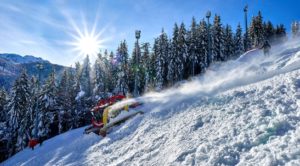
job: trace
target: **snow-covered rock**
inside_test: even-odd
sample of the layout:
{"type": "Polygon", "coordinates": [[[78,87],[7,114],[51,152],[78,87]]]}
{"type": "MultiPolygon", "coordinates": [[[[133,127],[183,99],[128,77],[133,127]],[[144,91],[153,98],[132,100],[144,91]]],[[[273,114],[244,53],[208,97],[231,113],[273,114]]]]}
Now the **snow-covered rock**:
{"type": "Polygon", "coordinates": [[[83,128],[74,130],[46,141],[43,146],[39,147],[33,151],[27,149],[17,154],[3,163],[5,165],[132,165],[266,165],[299,165],[300,159],[300,42],[291,42],[284,45],[273,47],[271,56],[266,57],[258,50],[253,50],[243,55],[237,60],[211,66],[205,75],[195,78],[191,82],[185,83],[175,88],[159,93],[149,93],[142,97],[119,103],[124,104],[133,100],[141,101],[145,104],[137,108],[144,111],[144,115],[138,115],[112,130],[104,139],[94,135],[83,135],[83,128]]]}

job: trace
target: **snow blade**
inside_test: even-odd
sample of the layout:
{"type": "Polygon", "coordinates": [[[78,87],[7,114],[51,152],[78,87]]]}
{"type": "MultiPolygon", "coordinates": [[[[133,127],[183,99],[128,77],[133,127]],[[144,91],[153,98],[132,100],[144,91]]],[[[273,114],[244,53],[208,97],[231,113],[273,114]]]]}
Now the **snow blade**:
{"type": "Polygon", "coordinates": [[[105,125],[104,126],[104,127],[100,129],[100,136],[101,134],[104,138],[106,136],[106,132],[111,128],[119,124],[124,122],[130,118],[138,114],[142,114],[145,112],[141,111],[132,111],[130,112],[129,112],[125,114],[123,114],[123,116],[118,117],[114,119],[110,122],[105,125]]]}

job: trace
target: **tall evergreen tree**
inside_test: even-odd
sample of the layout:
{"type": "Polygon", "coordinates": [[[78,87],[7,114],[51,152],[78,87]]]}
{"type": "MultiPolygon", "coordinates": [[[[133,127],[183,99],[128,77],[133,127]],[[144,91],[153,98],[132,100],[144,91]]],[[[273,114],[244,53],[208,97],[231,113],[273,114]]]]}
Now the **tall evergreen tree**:
{"type": "Polygon", "coordinates": [[[153,57],[155,57],[155,66],[154,64],[155,70],[155,90],[161,90],[163,87],[163,67],[164,61],[162,60],[165,60],[161,57],[160,53],[159,38],[156,38],[154,42],[153,49],[153,57]]]}
{"type": "Polygon", "coordinates": [[[115,91],[117,92],[121,92],[124,94],[126,94],[128,92],[129,88],[129,80],[128,76],[129,72],[129,63],[128,65],[129,60],[128,47],[126,41],[122,41],[117,51],[116,58],[116,62],[118,67],[117,70],[118,70],[117,75],[117,86],[115,91]]]}
{"type": "Polygon", "coordinates": [[[8,104],[8,123],[10,130],[11,135],[10,138],[11,138],[10,143],[10,154],[12,154],[16,151],[19,151],[23,149],[27,144],[26,139],[27,141],[27,137],[26,133],[28,128],[30,128],[31,124],[30,120],[31,96],[30,92],[29,85],[28,77],[25,71],[23,71],[20,77],[16,80],[14,85],[12,89],[8,104]]]}
{"type": "Polygon", "coordinates": [[[156,41],[154,45],[154,51],[156,55],[154,56],[158,57],[156,59],[156,88],[157,90],[161,90],[162,88],[167,86],[167,82],[168,82],[167,78],[168,70],[168,61],[167,63],[168,57],[169,43],[167,35],[164,31],[163,29],[162,32],[158,39],[156,39],[156,41]]]}
{"type": "Polygon", "coordinates": [[[141,68],[140,66],[141,72],[140,71],[141,75],[141,92],[146,92],[150,90],[151,88],[150,84],[151,80],[150,75],[151,66],[150,53],[150,44],[148,43],[143,43],[141,47],[141,68]]]}
{"type": "Polygon", "coordinates": [[[89,58],[89,56],[85,56],[87,57],[85,58],[81,68],[80,83],[80,91],[77,96],[78,113],[80,120],[79,118],[79,122],[80,126],[84,125],[88,122],[90,121],[89,116],[89,111],[93,106],[95,103],[93,99],[94,99],[92,95],[93,95],[92,90],[93,90],[93,86],[91,76],[92,72],[91,70],[91,66],[89,58]]]}
{"type": "MultiPolygon", "coordinates": [[[[177,50],[174,49],[177,48],[175,43],[177,42],[172,40],[169,40],[168,49],[168,69],[167,78],[168,86],[171,86],[175,84],[179,79],[179,73],[177,73],[176,64],[177,66],[176,58],[177,52],[178,54],[177,50]]],[[[176,33],[172,34],[175,35],[175,34],[176,33]]]]}
{"type": "Polygon", "coordinates": [[[40,81],[33,76],[30,81],[29,84],[31,92],[31,99],[32,103],[31,106],[30,121],[32,122],[32,126],[29,128],[28,129],[28,134],[32,135],[30,136],[34,136],[33,133],[34,135],[37,131],[38,119],[38,107],[39,105],[38,100],[38,96],[40,92],[40,81]]]}
{"type": "MultiPolygon", "coordinates": [[[[106,94],[107,96],[109,92],[113,92],[115,89],[119,89],[118,88],[117,84],[119,80],[119,74],[118,76],[119,68],[119,64],[117,60],[118,54],[116,58],[113,52],[110,52],[110,54],[108,54],[107,50],[105,50],[104,55],[105,69],[106,67],[105,74],[105,78],[106,76],[105,83],[105,91],[108,93],[106,94]]],[[[105,97],[107,97],[106,95],[105,97]]]]}
{"type": "Polygon", "coordinates": [[[105,59],[101,53],[102,52],[98,53],[97,58],[94,64],[93,71],[94,74],[93,79],[94,85],[95,87],[93,91],[95,97],[96,96],[97,96],[101,98],[105,97],[106,90],[105,83],[106,76],[105,73],[106,68],[105,59]]]}
{"type": "Polygon", "coordinates": [[[235,35],[234,36],[234,56],[240,56],[244,51],[244,45],[243,40],[244,42],[242,35],[242,29],[240,25],[241,24],[238,24],[235,35]]]}
{"type": "Polygon", "coordinates": [[[179,73],[179,80],[187,79],[189,75],[189,72],[187,62],[188,52],[187,39],[187,31],[184,23],[181,23],[178,34],[177,44],[178,53],[179,53],[177,57],[176,56],[177,66],[177,73],[179,73]]]}
{"type": "Polygon", "coordinates": [[[214,21],[212,31],[212,46],[213,60],[218,61],[224,61],[225,59],[225,57],[223,53],[224,47],[223,48],[224,41],[224,37],[222,25],[220,16],[216,15],[215,14],[214,21]]]}
{"type": "Polygon", "coordinates": [[[194,17],[193,16],[191,27],[189,32],[188,33],[188,38],[187,36],[188,44],[188,52],[187,65],[189,70],[189,74],[193,76],[195,75],[196,71],[196,67],[199,62],[198,63],[197,52],[198,32],[197,33],[198,27],[198,26],[194,17]]]}
{"type": "MultiPolygon", "coordinates": [[[[112,92],[114,88],[116,85],[116,78],[113,77],[114,74],[113,65],[110,61],[110,56],[107,50],[104,51],[104,56],[102,58],[102,62],[99,64],[102,64],[100,69],[101,69],[103,77],[102,79],[99,79],[99,81],[102,80],[102,85],[103,83],[102,89],[103,87],[103,92],[101,96],[101,97],[105,98],[107,97],[109,92],[112,92]]],[[[112,58],[114,56],[112,52],[111,54],[112,58]]]]}
{"type": "Polygon", "coordinates": [[[8,148],[8,144],[7,140],[9,140],[11,134],[7,124],[8,120],[8,115],[7,111],[6,106],[8,100],[7,98],[7,94],[4,88],[0,88],[0,144],[3,146],[0,146],[0,161],[2,161],[8,157],[7,150],[8,152],[7,146],[8,148]]]}
{"type": "Polygon", "coordinates": [[[46,137],[53,136],[59,133],[59,128],[61,121],[59,121],[60,116],[58,110],[57,90],[57,86],[55,80],[55,75],[54,71],[52,72],[51,72],[45,84],[42,88],[42,91],[39,99],[40,103],[38,115],[39,115],[38,121],[39,119],[38,130],[38,137],[46,137]]]}
{"type": "Polygon", "coordinates": [[[58,132],[59,134],[63,132],[68,130],[68,129],[72,128],[72,117],[71,119],[72,113],[72,97],[71,99],[72,88],[73,86],[71,82],[70,84],[70,74],[68,70],[66,69],[65,69],[59,83],[57,88],[58,90],[56,96],[57,94],[57,98],[58,110],[57,109],[58,117],[58,127],[59,131],[58,132]]]}
{"type": "Polygon", "coordinates": [[[2,122],[6,121],[7,116],[7,112],[6,111],[5,106],[7,103],[7,94],[4,88],[0,88],[0,122],[2,122]]]}
{"type": "Polygon", "coordinates": [[[76,62],[75,65],[74,83],[73,89],[75,93],[76,106],[75,107],[76,121],[78,126],[76,127],[78,127],[80,123],[79,122],[79,116],[82,109],[83,111],[83,104],[81,100],[82,96],[81,98],[81,83],[80,79],[81,81],[82,69],[82,65],[78,62],[76,62]]]}
{"type": "Polygon", "coordinates": [[[89,56],[86,56],[82,65],[80,78],[80,82],[81,90],[86,94],[84,95],[86,98],[90,98],[92,95],[92,91],[93,87],[92,89],[91,72],[91,64],[89,58],[89,56]]]}
{"type": "Polygon", "coordinates": [[[178,40],[179,29],[177,24],[175,23],[173,30],[173,33],[171,43],[169,40],[169,44],[168,49],[169,50],[168,55],[168,62],[169,60],[168,67],[168,72],[167,76],[168,82],[171,86],[172,85],[176,82],[180,80],[180,77],[178,72],[177,71],[177,63],[178,65],[177,59],[178,61],[177,57],[179,57],[178,40]]]}
{"type": "Polygon", "coordinates": [[[259,10],[258,15],[258,16],[253,17],[252,20],[251,25],[249,31],[252,47],[257,47],[264,43],[265,38],[265,34],[263,24],[263,18],[261,13],[259,10]]]}
{"type": "Polygon", "coordinates": [[[231,27],[228,25],[227,24],[224,30],[224,41],[227,41],[225,42],[224,43],[224,51],[223,49],[224,58],[225,60],[229,59],[233,56],[234,52],[234,46],[233,35],[231,27]]]}
{"type": "Polygon", "coordinates": [[[246,37],[246,33],[244,33],[243,38],[244,48],[244,52],[245,52],[249,51],[252,47],[252,42],[249,32],[250,32],[250,28],[248,28],[248,34],[246,37]]]}
{"type": "Polygon", "coordinates": [[[71,106],[70,109],[70,116],[68,122],[70,126],[68,127],[71,128],[75,128],[79,127],[80,123],[79,124],[80,118],[80,113],[79,109],[81,109],[76,106],[78,106],[76,98],[78,93],[80,90],[79,84],[76,82],[80,82],[78,81],[77,80],[75,74],[71,68],[69,68],[67,72],[68,72],[68,82],[67,80],[68,86],[68,97],[70,101],[71,106]]]}
{"type": "Polygon", "coordinates": [[[134,91],[135,86],[137,86],[137,93],[140,95],[143,89],[143,71],[142,67],[144,66],[142,65],[141,50],[139,45],[136,41],[135,43],[132,55],[131,62],[131,69],[133,76],[133,80],[132,78],[133,83],[133,87],[132,85],[133,91],[134,91]],[[136,83],[137,85],[135,85],[136,83]]]}
{"type": "Polygon", "coordinates": [[[197,39],[197,67],[196,74],[203,73],[208,66],[208,47],[207,24],[204,20],[202,20],[199,25],[199,27],[197,31],[198,32],[197,39]]]}
{"type": "Polygon", "coordinates": [[[169,47],[169,43],[167,34],[165,33],[163,29],[159,37],[156,39],[155,40],[153,47],[153,54],[155,58],[155,73],[156,71],[155,78],[155,86],[156,90],[162,90],[162,88],[166,87],[168,82],[167,76],[168,74],[168,64],[167,60],[169,47]]]}
{"type": "Polygon", "coordinates": [[[156,80],[156,62],[157,56],[156,58],[157,53],[157,49],[153,48],[156,47],[157,47],[156,40],[155,41],[152,51],[153,50],[150,55],[149,62],[149,71],[148,69],[149,77],[149,84],[147,88],[146,86],[146,91],[150,91],[155,90],[156,80]]]}

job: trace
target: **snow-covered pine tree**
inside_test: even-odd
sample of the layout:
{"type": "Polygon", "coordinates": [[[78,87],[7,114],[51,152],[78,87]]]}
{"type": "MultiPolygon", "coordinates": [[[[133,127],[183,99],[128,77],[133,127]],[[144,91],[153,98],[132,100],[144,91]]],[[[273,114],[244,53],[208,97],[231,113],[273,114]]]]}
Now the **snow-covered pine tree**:
{"type": "Polygon", "coordinates": [[[224,45],[224,37],[222,25],[220,16],[216,15],[215,14],[212,30],[212,47],[213,61],[224,61],[225,59],[225,57],[223,53],[224,45]]]}
{"type": "Polygon", "coordinates": [[[244,46],[243,44],[244,50],[244,52],[249,51],[252,47],[251,41],[251,37],[249,36],[250,28],[248,28],[248,33],[247,37],[245,32],[243,35],[243,40],[244,46]]]}
{"type": "Polygon", "coordinates": [[[78,80],[78,85],[79,83],[82,71],[82,64],[81,66],[80,62],[76,62],[75,65],[75,72],[76,80],[78,80]]]}
{"type": "Polygon", "coordinates": [[[232,57],[234,53],[234,46],[233,35],[232,31],[231,26],[230,26],[227,24],[224,30],[224,41],[225,41],[223,45],[224,49],[223,50],[224,60],[226,60],[232,58],[232,57]]]}
{"type": "Polygon", "coordinates": [[[203,73],[208,66],[208,61],[207,63],[208,57],[208,44],[207,27],[207,23],[203,20],[201,21],[200,22],[199,27],[197,31],[197,58],[198,60],[196,74],[203,73]]]}
{"type": "Polygon", "coordinates": [[[78,62],[76,62],[75,65],[74,82],[73,87],[72,89],[75,94],[75,97],[71,99],[75,99],[75,105],[73,105],[75,109],[74,110],[74,121],[75,127],[78,127],[82,125],[82,113],[84,109],[84,101],[83,99],[84,93],[85,92],[81,91],[81,81],[80,81],[82,73],[82,65],[78,62]]]}
{"type": "Polygon", "coordinates": [[[251,40],[251,43],[252,47],[257,47],[264,43],[265,38],[264,33],[265,35],[263,24],[263,18],[261,13],[259,10],[258,15],[258,16],[253,17],[251,23],[249,30],[249,36],[251,40]]]}
{"type": "Polygon", "coordinates": [[[68,82],[67,80],[68,86],[68,97],[70,101],[70,107],[68,111],[68,116],[71,116],[67,118],[68,120],[69,125],[68,129],[75,128],[79,127],[79,108],[77,108],[77,102],[76,98],[78,93],[80,90],[80,88],[76,82],[80,82],[78,81],[76,81],[76,77],[74,73],[72,68],[69,68],[67,72],[68,72],[68,82]]]}
{"type": "Polygon", "coordinates": [[[65,70],[64,70],[57,88],[58,89],[57,94],[57,100],[58,108],[57,112],[58,116],[58,127],[59,131],[58,132],[59,134],[71,128],[72,124],[70,124],[71,122],[72,106],[72,102],[70,96],[70,91],[72,87],[72,85],[68,82],[70,81],[69,77],[69,73],[66,68],[65,70]]]}
{"type": "MultiPolygon", "coordinates": [[[[121,92],[124,94],[126,94],[128,92],[129,88],[129,83],[130,81],[128,76],[129,72],[128,61],[129,61],[129,57],[127,44],[125,40],[122,42],[121,42],[117,50],[115,62],[118,68],[117,69],[117,74],[116,72],[117,79],[117,83],[116,87],[115,92],[121,92]]],[[[135,78],[129,77],[133,79],[135,78]]]]}
{"type": "Polygon", "coordinates": [[[29,136],[33,136],[34,132],[38,131],[37,130],[37,121],[38,103],[37,101],[40,90],[39,87],[40,82],[39,81],[36,77],[33,76],[30,81],[29,84],[31,92],[31,100],[32,102],[31,107],[30,120],[32,123],[32,127],[31,125],[29,129],[28,127],[28,133],[31,135],[29,136]]]}
{"type": "Polygon", "coordinates": [[[107,50],[105,50],[102,58],[102,62],[99,64],[103,64],[100,66],[103,73],[102,72],[103,77],[102,79],[103,87],[103,91],[101,97],[105,98],[107,97],[109,92],[110,92],[110,89],[113,89],[114,85],[115,85],[113,80],[112,79],[112,75],[111,77],[112,73],[110,72],[111,66],[111,64],[109,60],[109,55],[107,50]],[[111,87],[113,88],[110,88],[111,87]]]}
{"type": "MultiPolygon", "coordinates": [[[[173,40],[169,40],[169,46],[168,44],[169,49],[168,54],[168,75],[167,73],[168,86],[171,86],[175,84],[178,79],[179,81],[179,75],[176,75],[176,59],[175,55],[176,51],[175,42],[174,44],[173,40]]],[[[178,36],[178,30],[176,35],[175,33],[175,27],[174,30],[174,34],[172,34],[178,36]]]]}
{"type": "Polygon", "coordinates": [[[93,93],[97,101],[100,97],[101,98],[105,97],[105,92],[106,94],[105,87],[105,67],[106,69],[104,58],[101,52],[99,52],[97,56],[97,58],[94,64],[93,69],[93,80],[95,88],[94,87],[93,93]]]}
{"type": "Polygon", "coordinates": [[[78,93],[76,99],[77,97],[78,109],[79,112],[78,112],[80,119],[79,126],[81,126],[85,124],[90,121],[90,120],[87,115],[89,114],[89,110],[92,108],[95,103],[93,99],[93,95],[92,90],[93,92],[93,86],[91,76],[92,72],[91,69],[91,65],[88,54],[85,58],[81,68],[80,83],[80,92],[78,93]]]}
{"type": "Polygon", "coordinates": [[[156,78],[156,59],[157,59],[155,51],[157,51],[157,49],[154,49],[154,48],[156,44],[154,43],[152,50],[153,50],[150,55],[149,62],[149,72],[148,70],[149,76],[149,87],[150,87],[149,89],[150,91],[155,90],[156,78]]]}
{"type": "Polygon", "coordinates": [[[7,94],[4,88],[0,88],[0,145],[1,143],[0,150],[0,161],[2,161],[8,157],[7,151],[8,151],[7,147],[9,138],[10,134],[10,130],[8,130],[8,126],[6,122],[8,122],[7,117],[8,119],[6,105],[8,100],[7,98],[7,94]]]}
{"type": "Polygon", "coordinates": [[[168,61],[169,61],[168,66],[168,73],[167,77],[169,85],[172,86],[175,82],[179,81],[179,72],[178,74],[176,67],[177,69],[177,64],[176,59],[178,55],[179,57],[179,51],[177,45],[178,47],[178,37],[179,29],[177,24],[176,22],[173,29],[173,33],[171,43],[169,40],[169,44],[168,61]]]}
{"type": "Polygon", "coordinates": [[[131,66],[131,70],[133,75],[133,89],[134,91],[135,81],[135,76],[137,79],[136,81],[137,85],[137,93],[140,94],[142,93],[144,84],[143,81],[144,74],[141,55],[141,50],[139,45],[136,41],[134,47],[132,54],[130,66],[131,66]]]}
{"type": "Polygon", "coordinates": [[[130,93],[134,93],[135,83],[135,74],[137,69],[136,68],[135,56],[136,48],[135,50],[136,46],[136,42],[134,45],[134,48],[131,55],[131,58],[129,58],[129,63],[128,67],[129,73],[128,71],[129,81],[128,88],[130,93]]]}
{"type": "Polygon", "coordinates": [[[141,92],[147,92],[152,89],[150,85],[151,80],[150,75],[151,66],[150,53],[150,44],[148,43],[143,43],[141,47],[141,71],[142,75],[141,84],[141,92]]]}
{"type": "Polygon", "coordinates": [[[197,61],[200,60],[196,57],[198,57],[197,50],[197,42],[200,42],[196,39],[198,39],[198,34],[197,29],[198,31],[198,26],[194,17],[193,16],[190,30],[187,35],[188,50],[187,67],[189,70],[189,75],[194,76],[196,72],[196,67],[199,62],[197,61]]]}
{"type": "Polygon", "coordinates": [[[160,35],[155,41],[154,48],[154,52],[156,59],[156,90],[163,90],[161,89],[167,86],[168,79],[167,81],[168,67],[168,55],[169,43],[167,35],[162,28],[162,31],[160,35]]]}
{"type": "Polygon", "coordinates": [[[7,103],[7,94],[4,88],[0,88],[0,123],[6,121],[7,116],[7,112],[6,111],[5,106],[7,103]]]}
{"type": "Polygon", "coordinates": [[[179,80],[187,79],[189,75],[188,65],[187,64],[188,50],[187,41],[186,36],[187,38],[187,32],[184,23],[181,23],[178,34],[177,44],[178,52],[179,53],[177,57],[176,56],[177,67],[177,71],[179,74],[179,80]]]}
{"type": "Polygon", "coordinates": [[[50,137],[55,135],[59,133],[59,126],[61,122],[59,118],[60,118],[57,100],[57,90],[58,92],[57,86],[55,80],[55,75],[54,71],[50,73],[50,74],[47,81],[45,83],[42,88],[42,91],[39,97],[40,104],[39,108],[38,117],[39,122],[38,126],[38,130],[37,137],[50,137]]]}
{"type": "Polygon", "coordinates": [[[118,87],[117,85],[119,77],[118,78],[118,73],[119,71],[118,66],[117,57],[114,57],[118,55],[116,55],[111,51],[109,55],[109,59],[108,57],[109,62],[108,67],[109,65],[107,74],[108,76],[107,84],[108,86],[108,92],[112,92],[118,87]]]}
{"type": "Polygon", "coordinates": [[[31,102],[31,95],[30,93],[28,77],[25,71],[23,71],[19,78],[16,80],[12,88],[8,103],[8,124],[10,132],[10,143],[9,141],[10,149],[10,155],[13,154],[18,151],[22,150],[27,144],[26,139],[27,141],[27,137],[26,133],[29,128],[30,128],[31,124],[30,120],[31,106],[30,108],[31,102]]]}
{"type": "Polygon", "coordinates": [[[87,55],[84,60],[83,65],[82,63],[82,68],[80,78],[80,83],[81,89],[84,93],[84,98],[85,96],[86,100],[90,100],[90,99],[92,95],[92,91],[93,87],[92,89],[91,72],[91,64],[89,58],[89,56],[87,55]]]}
{"type": "Polygon", "coordinates": [[[155,70],[155,83],[154,81],[155,86],[155,90],[162,90],[163,86],[163,73],[162,75],[163,70],[163,66],[164,62],[163,59],[160,54],[159,38],[156,38],[154,42],[153,49],[153,57],[155,57],[155,66],[154,64],[155,70]]]}
{"type": "Polygon", "coordinates": [[[240,25],[241,24],[238,24],[235,35],[234,36],[234,56],[240,56],[244,51],[244,45],[243,40],[244,42],[242,35],[242,29],[240,25]]]}

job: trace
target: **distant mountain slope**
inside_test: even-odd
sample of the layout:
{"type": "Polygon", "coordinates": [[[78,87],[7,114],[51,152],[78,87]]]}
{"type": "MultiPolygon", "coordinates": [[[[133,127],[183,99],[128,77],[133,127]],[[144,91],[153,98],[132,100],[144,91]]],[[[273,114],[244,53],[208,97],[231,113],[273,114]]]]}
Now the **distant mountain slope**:
{"type": "Polygon", "coordinates": [[[26,70],[29,75],[30,76],[34,76],[38,77],[38,73],[37,64],[42,64],[44,67],[41,73],[41,79],[43,80],[47,78],[49,74],[52,70],[56,71],[56,73],[60,74],[66,67],[60,65],[52,64],[48,61],[41,58],[35,57],[30,55],[22,56],[15,54],[0,54],[0,87],[4,87],[8,89],[13,85],[14,81],[24,69],[26,70]]]}
{"type": "Polygon", "coordinates": [[[47,62],[51,63],[49,61],[43,60],[43,59],[39,57],[35,57],[31,55],[20,56],[20,55],[15,54],[3,53],[5,54],[0,54],[0,58],[3,59],[4,59],[13,63],[17,63],[21,64],[25,63],[40,62],[47,62]]]}

